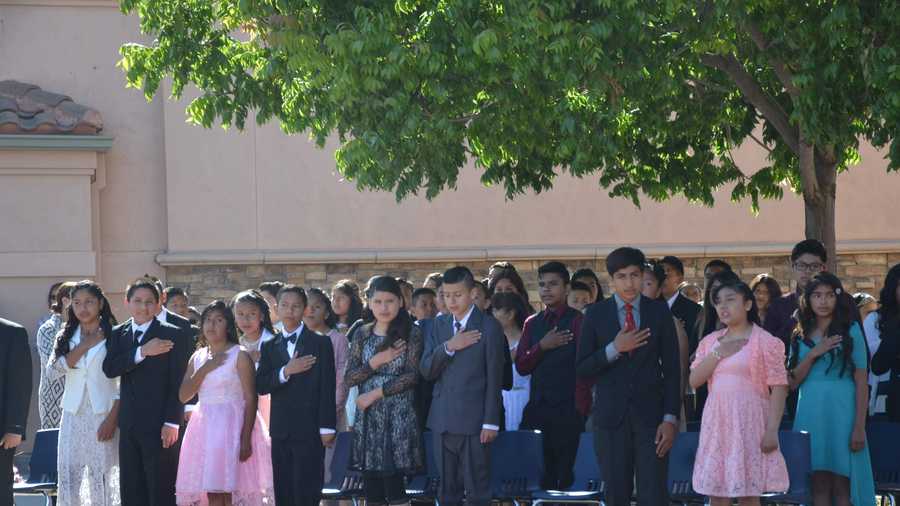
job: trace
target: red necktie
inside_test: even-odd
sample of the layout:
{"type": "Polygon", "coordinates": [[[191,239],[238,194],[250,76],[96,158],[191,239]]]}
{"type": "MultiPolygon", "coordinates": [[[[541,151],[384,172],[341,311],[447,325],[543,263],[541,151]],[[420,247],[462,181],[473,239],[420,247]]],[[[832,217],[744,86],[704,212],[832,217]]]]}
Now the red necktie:
{"type": "MultiPolygon", "coordinates": [[[[631,303],[626,303],[624,307],[625,307],[625,331],[628,332],[634,331],[636,329],[636,325],[633,312],[633,307],[631,303]]],[[[628,356],[633,356],[634,350],[628,351],[628,356]]]]}
{"type": "Polygon", "coordinates": [[[636,326],[633,311],[633,307],[630,303],[626,303],[624,306],[626,314],[625,315],[625,331],[628,332],[635,330],[636,326]]]}

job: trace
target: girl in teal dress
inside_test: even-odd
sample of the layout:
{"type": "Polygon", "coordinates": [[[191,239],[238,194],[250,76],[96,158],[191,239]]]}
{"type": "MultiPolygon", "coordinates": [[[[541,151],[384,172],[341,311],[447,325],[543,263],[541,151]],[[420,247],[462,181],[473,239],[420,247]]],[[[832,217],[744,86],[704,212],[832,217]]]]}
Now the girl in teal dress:
{"type": "Polygon", "coordinates": [[[800,391],[793,430],[809,432],[811,440],[814,506],[832,505],[845,506],[873,506],[875,502],[874,484],[865,431],[868,397],[867,383],[868,357],[864,336],[856,319],[854,304],[837,277],[829,273],[820,273],[806,286],[801,301],[797,329],[792,340],[790,365],[791,387],[800,391]]]}

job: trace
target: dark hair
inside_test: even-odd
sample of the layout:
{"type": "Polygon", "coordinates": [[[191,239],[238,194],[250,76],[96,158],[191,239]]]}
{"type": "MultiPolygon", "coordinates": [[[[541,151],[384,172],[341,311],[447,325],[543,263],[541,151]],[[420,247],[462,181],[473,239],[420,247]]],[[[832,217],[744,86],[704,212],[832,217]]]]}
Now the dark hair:
{"type": "Polygon", "coordinates": [[[590,287],[586,284],[582,282],[578,281],[572,281],[570,285],[570,291],[585,291],[592,295],[590,287]]]}
{"type": "Polygon", "coordinates": [[[282,296],[287,293],[294,293],[298,295],[303,302],[304,306],[308,305],[308,299],[305,290],[300,285],[292,284],[284,284],[279,290],[276,296],[276,301],[280,301],[282,296]]]}
{"type": "Polygon", "coordinates": [[[713,259],[707,263],[704,267],[704,275],[708,269],[713,268],[720,268],[725,271],[733,272],[732,266],[728,263],[723,260],[719,259],[713,259]]]}
{"type": "Polygon", "coordinates": [[[414,290],[412,296],[411,301],[412,305],[415,305],[417,301],[420,297],[429,295],[436,298],[436,292],[432,289],[422,287],[424,288],[418,288],[414,290]]]}
{"type": "Polygon", "coordinates": [[[443,283],[443,274],[436,272],[427,275],[425,280],[425,284],[432,280],[435,284],[435,288],[440,288],[443,283]]]}
{"type": "Polygon", "coordinates": [[[750,309],[747,313],[747,321],[756,325],[761,325],[755,298],[751,289],[747,284],[740,280],[732,280],[718,286],[712,293],[711,297],[713,301],[716,301],[722,289],[730,289],[742,296],[745,301],[749,300],[752,304],[750,309]]]}
{"type": "Polygon", "coordinates": [[[184,289],[179,287],[169,286],[164,289],[163,291],[166,301],[167,305],[172,297],[182,296],[188,299],[189,297],[187,293],[184,289]]]}
{"type": "Polygon", "coordinates": [[[490,278],[488,285],[488,296],[492,299],[496,292],[496,285],[502,280],[508,280],[512,284],[523,301],[528,315],[533,314],[535,311],[528,299],[528,293],[525,287],[524,282],[518,272],[513,268],[499,271],[494,277],[490,278]]]}
{"type": "Polygon", "coordinates": [[[58,289],[64,282],[54,282],[50,287],[47,296],[47,305],[48,309],[53,310],[56,312],[60,312],[53,309],[53,306],[57,299],[55,296],[58,289]]]}
{"type": "MultiPolygon", "coordinates": [[[[111,311],[110,305],[101,287],[95,282],[88,280],[84,280],[79,282],[75,283],[70,293],[70,299],[79,291],[86,291],[96,298],[97,298],[100,304],[100,309],[98,317],[101,329],[106,339],[107,346],[112,333],[112,327],[118,323],[111,311]]],[[[54,352],[55,356],[60,357],[66,355],[71,351],[70,344],[70,340],[80,323],[74,311],[74,308],[70,305],[67,311],[67,320],[62,332],[57,335],[54,352]]]]}
{"type": "Polygon", "coordinates": [[[798,258],[804,254],[810,254],[819,257],[823,263],[827,262],[827,251],[824,245],[819,241],[815,239],[806,239],[796,244],[792,250],[790,259],[793,264],[798,258]]]}
{"type": "Polygon", "coordinates": [[[197,345],[198,348],[208,346],[203,329],[203,326],[207,318],[214,312],[220,312],[226,320],[226,337],[227,341],[235,344],[239,343],[237,328],[234,315],[230,307],[222,300],[217,299],[205,307],[201,313],[200,322],[200,333],[197,345]]]}
{"type": "Polygon", "coordinates": [[[606,265],[608,274],[612,276],[618,271],[631,266],[636,266],[643,271],[646,260],[644,253],[638,249],[630,247],[621,247],[612,251],[606,258],[606,265]]]}
{"type": "Polygon", "coordinates": [[[56,291],[56,300],[50,308],[54,313],[61,314],[65,309],[63,299],[67,298],[71,299],[72,289],[76,286],[75,282],[68,281],[59,284],[56,291]]]}
{"type": "Polygon", "coordinates": [[[496,293],[491,299],[491,305],[492,311],[503,310],[509,310],[513,312],[515,320],[520,329],[524,326],[524,322],[528,316],[526,307],[520,296],[510,293],[496,293]]]}
{"type": "Polygon", "coordinates": [[[367,300],[371,300],[374,296],[375,292],[384,292],[394,294],[400,301],[401,307],[397,315],[390,323],[388,327],[387,334],[382,342],[377,348],[378,352],[389,348],[396,342],[400,340],[408,341],[411,331],[413,323],[412,318],[403,306],[403,297],[400,285],[393,277],[387,276],[375,276],[369,280],[366,289],[366,294],[367,300]]]}
{"type": "Polygon", "coordinates": [[[545,263],[538,268],[538,276],[540,277],[546,274],[553,273],[557,274],[562,278],[564,285],[569,285],[571,278],[568,269],[563,263],[556,261],[551,261],[546,263],[545,263]]]}
{"type": "Polygon", "coordinates": [[[651,260],[645,266],[645,271],[649,271],[656,279],[659,286],[661,287],[664,282],[666,278],[665,270],[660,262],[655,261],[651,260]]]}
{"type": "Polygon", "coordinates": [[[414,290],[415,288],[413,284],[405,278],[401,277],[397,277],[396,280],[401,286],[401,287],[405,286],[410,288],[414,290]]]}
{"type": "Polygon", "coordinates": [[[682,276],[684,275],[684,265],[682,261],[678,257],[670,255],[666,255],[658,262],[664,265],[668,265],[682,276]]]}
{"type": "Polygon", "coordinates": [[[321,300],[325,307],[326,315],[324,322],[325,325],[331,329],[335,328],[337,324],[337,317],[334,313],[329,296],[320,288],[312,288],[307,291],[309,298],[317,298],[321,300]]]}
{"type": "Polygon", "coordinates": [[[161,280],[157,277],[146,273],[143,276],[143,278],[150,281],[156,286],[158,294],[161,296],[164,292],[165,287],[161,280]]]}
{"type": "Polygon", "coordinates": [[[476,280],[474,284],[474,288],[475,287],[482,291],[485,297],[489,302],[489,290],[485,281],[483,280],[476,280]]]}
{"type": "Polygon", "coordinates": [[[810,304],[810,297],[817,288],[825,286],[833,290],[836,297],[836,303],[831,322],[824,336],[842,335],[841,348],[829,351],[830,362],[826,372],[830,371],[834,363],[837,352],[842,354],[842,363],[839,376],[842,376],[852,362],[853,341],[850,335],[850,330],[854,323],[858,322],[858,311],[850,295],[845,291],[841,282],[835,275],[827,272],[820,272],[805,287],[800,301],[798,313],[798,323],[792,336],[790,369],[796,368],[798,359],[799,341],[803,341],[809,347],[816,346],[811,337],[816,325],[817,317],[810,304]]]}
{"type": "Polygon", "coordinates": [[[889,329],[896,329],[900,328],[900,301],[897,296],[897,289],[900,282],[900,264],[896,264],[888,270],[884,283],[879,295],[878,321],[877,326],[882,335],[885,335],[889,329]]]}
{"type": "MultiPolygon", "coordinates": [[[[344,279],[337,282],[332,288],[332,292],[336,290],[340,292],[349,298],[351,302],[350,307],[346,316],[346,324],[351,325],[362,317],[364,307],[359,292],[359,286],[354,282],[348,279],[344,279]]],[[[339,323],[340,317],[335,315],[339,323]]]]}
{"type": "MultiPolygon", "coordinates": [[[[596,302],[604,298],[604,294],[602,285],[600,280],[596,273],[592,269],[588,268],[582,268],[577,270],[572,274],[571,278],[573,282],[578,279],[588,277],[594,280],[597,286],[598,293],[596,299],[591,302],[596,302]]],[[[590,290],[589,286],[588,288],[589,292],[590,290]]]]}
{"type": "Polygon", "coordinates": [[[489,271],[494,269],[501,270],[511,270],[516,271],[514,264],[508,261],[497,261],[490,266],[489,271]]]}
{"type": "Polygon", "coordinates": [[[231,300],[230,307],[233,312],[237,304],[242,303],[247,303],[256,305],[260,312],[261,316],[261,328],[267,330],[274,335],[275,331],[272,323],[269,305],[266,300],[262,295],[260,291],[254,290],[245,290],[235,295],[231,300]]]}
{"type": "Polygon", "coordinates": [[[770,302],[782,296],[782,291],[780,286],[776,279],[767,273],[757,275],[751,282],[749,286],[750,286],[751,291],[755,292],[756,288],[761,284],[765,286],[769,294],[770,302]]]}
{"type": "Polygon", "coordinates": [[[712,288],[717,282],[723,285],[736,283],[740,281],[739,277],[732,270],[725,270],[713,275],[710,279],[705,288],[702,320],[697,321],[702,322],[701,333],[701,338],[715,331],[718,323],[719,323],[718,316],[712,301],[712,288]]]}
{"type": "Polygon", "coordinates": [[[126,300],[130,301],[135,293],[138,289],[149,289],[153,294],[157,303],[160,299],[160,292],[156,283],[148,278],[139,278],[127,287],[126,294],[126,300]]]}
{"type": "Polygon", "coordinates": [[[445,271],[443,275],[443,284],[450,284],[463,283],[468,288],[473,288],[475,284],[474,276],[468,268],[464,266],[455,266],[445,271]]]}
{"type": "Polygon", "coordinates": [[[258,287],[258,292],[265,293],[277,298],[278,293],[284,285],[284,283],[280,281],[269,281],[261,283],[258,287]]]}

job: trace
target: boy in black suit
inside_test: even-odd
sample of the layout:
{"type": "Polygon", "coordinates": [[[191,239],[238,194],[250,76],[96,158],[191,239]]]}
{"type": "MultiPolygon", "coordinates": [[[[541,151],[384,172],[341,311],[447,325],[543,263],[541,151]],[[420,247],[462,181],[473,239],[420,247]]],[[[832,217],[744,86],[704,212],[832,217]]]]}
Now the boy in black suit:
{"type": "Polygon", "coordinates": [[[541,487],[548,490],[566,490],[574,481],[573,469],[579,442],[590,407],[590,381],[585,378],[575,378],[577,337],[580,333],[583,317],[580,311],[568,306],[567,299],[570,277],[565,265],[559,262],[549,262],[538,268],[539,290],[540,298],[546,309],[529,317],[525,322],[516,357],[516,367],[520,375],[531,375],[529,400],[523,412],[522,428],[540,430],[544,435],[544,474],[541,487]]]}
{"type": "Polygon", "coordinates": [[[183,408],[178,393],[190,353],[188,340],[181,337],[180,329],[155,318],[160,300],[160,292],[152,280],[140,279],[127,288],[126,303],[132,318],[113,329],[107,341],[107,355],[103,363],[103,371],[109,378],[121,377],[118,426],[121,432],[119,445],[121,490],[123,506],[171,506],[175,504],[175,483],[180,448],[178,444],[183,408]]]}
{"type": "Polygon", "coordinates": [[[664,301],[647,299],[641,295],[645,257],[640,250],[625,247],[615,250],[607,258],[607,267],[615,292],[613,297],[589,306],[583,322],[577,356],[577,372],[579,376],[595,379],[594,418],[596,451],[606,489],[605,498],[608,506],[630,506],[635,474],[637,478],[638,506],[657,506],[669,503],[666,487],[667,455],[674,441],[681,402],[679,352],[673,317],[664,301]]]}
{"type": "Polygon", "coordinates": [[[23,327],[13,322],[0,318],[0,373],[0,433],[2,437],[0,441],[0,506],[13,506],[12,486],[13,482],[13,462],[16,448],[24,438],[32,390],[32,365],[27,333],[23,327]]]}
{"type": "Polygon", "coordinates": [[[335,363],[330,338],[318,334],[306,328],[302,321],[307,302],[306,292],[300,286],[287,284],[280,289],[277,296],[277,311],[283,325],[283,331],[262,345],[256,380],[258,394],[271,394],[270,432],[272,439],[272,461],[276,504],[280,506],[317,506],[321,498],[321,491],[324,481],[324,464],[325,446],[331,446],[336,436],[335,363]]]}

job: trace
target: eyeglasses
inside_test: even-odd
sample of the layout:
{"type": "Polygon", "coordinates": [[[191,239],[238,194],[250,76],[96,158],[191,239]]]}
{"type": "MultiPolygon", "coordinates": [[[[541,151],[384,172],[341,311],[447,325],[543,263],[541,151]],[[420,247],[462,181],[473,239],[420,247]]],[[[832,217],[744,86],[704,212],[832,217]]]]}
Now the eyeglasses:
{"type": "Polygon", "coordinates": [[[813,272],[817,272],[822,270],[826,266],[822,263],[812,263],[796,262],[793,264],[793,268],[798,271],[813,272]]]}

